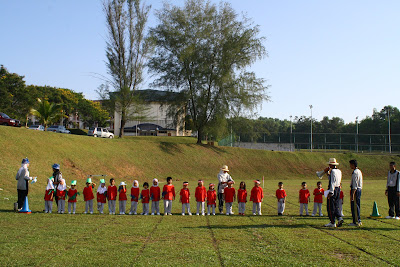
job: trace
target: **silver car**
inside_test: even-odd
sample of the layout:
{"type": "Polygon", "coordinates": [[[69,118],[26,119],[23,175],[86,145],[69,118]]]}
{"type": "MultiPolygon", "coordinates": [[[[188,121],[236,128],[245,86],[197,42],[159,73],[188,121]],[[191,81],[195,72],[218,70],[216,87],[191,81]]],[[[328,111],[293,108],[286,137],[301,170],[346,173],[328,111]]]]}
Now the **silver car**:
{"type": "Polygon", "coordinates": [[[70,131],[68,130],[63,126],[58,125],[54,125],[49,127],[48,126],[47,131],[48,131],[60,133],[65,133],[70,134],[70,131]]]}
{"type": "Polygon", "coordinates": [[[34,130],[40,131],[44,131],[44,126],[42,125],[33,125],[29,126],[29,129],[34,130]]]}
{"type": "Polygon", "coordinates": [[[107,129],[99,127],[91,127],[88,132],[88,136],[98,137],[109,138],[114,138],[114,134],[108,131],[107,129]]]}

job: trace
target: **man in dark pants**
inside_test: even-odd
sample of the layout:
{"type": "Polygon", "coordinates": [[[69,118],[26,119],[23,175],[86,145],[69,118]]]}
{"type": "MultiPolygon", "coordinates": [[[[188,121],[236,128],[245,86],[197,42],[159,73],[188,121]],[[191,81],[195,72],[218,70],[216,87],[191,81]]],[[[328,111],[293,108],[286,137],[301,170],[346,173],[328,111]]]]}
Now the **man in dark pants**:
{"type": "Polygon", "coordinates": [[[350,165],[350,168],[353,169],[350,188],[351,186],[350,197],[351,210],[352,214],[353,222],[348,225],[350,226],[360,226],[362,225],[360,215],[360,203],[363,180],[362,172],[358,169],[358,164],[356,160],[351,160],[349,161],[350,165]]]}
{"type": "Polygon", "coordinates": [[[400,195],[400,183],[399,178],[400,180],[400,175],[399,171],[396,170],[396,166],[395,162],[390,162],[390,170],[387,177],[387,188],[385,192],[385,194],[388,198],[389,210],[389,216],[385,217],[388,219],[393,219],[400,220],[400,211],[399,207],[400,195]]]}
{"type": "Polygon", "coordinates": [[[29,166],[29,162],[28,158],[26,158],[22,160],[21,166],[17,173],[16,178],[16,180],[18,180],[17,186],[18,196],[18,204],[17,211],[21,210],[24,204],[26,196],[28,195],[28,189],[29,181],[33,178],[29,176],[29,172],[28,168],[29,166]]]}
{"type": "Polygon", "coordinates": [[[338,227],[342,226],[343,222],[340,212],[339,208],[340,194],[340,187],[342,176],[342,172],[337,168],[338,164],[335,158],[330,158],[329,163],[328,161],[329,167],[324,170],[329,176],[329,181],[328,190],[329,192],[327,198],[327,207],[328,215],[331,223],[326,224],[325,227],[338,227]],[[338,219],[338,223],[336,225],[335,221],[336,217],[338,219]]]}
{"type": "Polygon", "coordinates": [[[233,180],[229,174],[229,169],[227,165],[223,165],[221,169],[217,177],[218,177],[218,196],[219,204],[218,206],[220,214],[223,214],[224,194],[224,190],[226,186],[227,188],[227,182],[230,180],[234,181],[233,180]]]}

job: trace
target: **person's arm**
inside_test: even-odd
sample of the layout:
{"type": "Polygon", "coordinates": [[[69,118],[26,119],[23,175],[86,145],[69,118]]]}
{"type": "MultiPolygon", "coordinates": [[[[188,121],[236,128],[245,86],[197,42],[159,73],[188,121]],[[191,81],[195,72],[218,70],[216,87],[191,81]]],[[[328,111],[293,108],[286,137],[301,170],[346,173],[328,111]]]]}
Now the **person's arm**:
{"type": "Polygon", "coordinates": [[[397,183],[396,181],[397,189],[397,196],[400,196],[400,172],[397,172],[397,183]]]}

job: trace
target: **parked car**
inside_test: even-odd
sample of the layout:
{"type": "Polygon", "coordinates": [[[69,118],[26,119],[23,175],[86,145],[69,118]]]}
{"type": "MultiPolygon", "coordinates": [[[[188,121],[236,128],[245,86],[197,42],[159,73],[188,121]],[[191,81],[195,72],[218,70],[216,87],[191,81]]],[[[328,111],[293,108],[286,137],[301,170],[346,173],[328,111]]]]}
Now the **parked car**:
{"type": "Polygon", "coordinates": [[[48,131],[60,133],[65,133],[69,134],[71,132],[64,127],[65,126],[54,125],[49,127],[48,126],[47,131],[48,131]]]}
{"type": "Polygon", "coordinates": [[[20,121],[10,118],[7,114],[3,113],[0,112],[0,125],[11,126],[17,127],[21,127],[20,121]]]}
{"type": "Polygon", "coordinates": [[[44,131],[44,126],[40,125],[33,125],[29,126],[29,129],[34,130],[40,131],[44,131]]]}
{"type": "Polygon", "coordinates": [[[91,127],[88,132],[88,136],[98,137],[109,138],[114,138],[114,134],[108,131],[107,129],[99,127],[91,127]]]}

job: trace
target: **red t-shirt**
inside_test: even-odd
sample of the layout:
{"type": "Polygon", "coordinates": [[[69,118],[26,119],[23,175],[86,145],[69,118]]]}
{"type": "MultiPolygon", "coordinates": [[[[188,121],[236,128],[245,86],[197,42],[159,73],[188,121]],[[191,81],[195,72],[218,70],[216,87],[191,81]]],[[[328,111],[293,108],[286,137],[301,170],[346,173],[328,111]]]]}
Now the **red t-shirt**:
{"type": "Polygon", "coordinates": [[[308,204],[308,200],[310,196],[310,193],[308,189],[301,189],[299,192],[300,203],[307,204],[308,204]]]}
{"type": "Polygon", "coordinates": [[[287,195],[284,189],[277,189],[276,192],[276,198],[279,199],[285,198],[287,195]]]}
{"type": "Polygon", "coordinates": [[[323,203],[323,200],[324,190],[322,187],[321,189],[315,188],[313,192],[314,198],[314,202],[317,203],[323,203]]]}
{"type": "Polygon", "coordinates": [[[77,194],[78,196],[77,192],[78,193],[77,189],[71,189],[69,190],[68,191],[68,202],[77,202],[77,194]],[[70,198],[75,197],[72,199],[70,198]]]}
{"type": "Polygon", "coordinates": [[[225,202],[226,202],[230,203],[234,201],[235,194],[236,192],[234,188],[232,186],[231,188],[227,187],[224,190],[224,196],[225,202]]]}
{"type": "Polygon", "coordinates": [[[44,200],[47,201],[53,201],[53,196],[54,192],[53,189],[50,189],[45,191],[44,200]]]}
{"type": "Polygon", "coordinates": [[[255,185],[251,191],[250,201],[252,201],[256,203],[262,202],[261,201],[264,197],[263,193],[263,189],[260,187],[256,187],[255,185]]]}
{"type": "Polygon", "coordinates": [[[59,200],[65,200],[66,193],[65,190],[61,191],[57,189],[56,194],[59,200]]]}
{"type": "Polygon", "coordinates": [[[143,189],[141,192],[142,199],[142,203],[149,203],[150,197],[150,190],[148,189],[143,189]]]}
{"type": "Polygon", "coordinates": [[[163,198],[166,200],[173,200],[175,197],[175,190],[173,185],[171,184],[166,184],[165,186],[164,184],[163,191],[163,198]]]}
{"type": "Polygon", "coordinates": [[[344,194],[342,190],[340,192],[340,199],[343,199],[344,198],[344,194]]]}
{"type": "Polygon", "coordinates": [[[190,192],[188,188],[184,189],[186,188],[182,188],[180,192],[181,199],[181,203],[189,203],[190,192]]]}
{"type": "Polygon", "coordinates": [[[126,196],[127,189],[122,188],[119,192],[119,201],[126,201],[127,199],[127,194],[126,196]]]}
{"type": "Polygon", "coordinates": [[[196,187],[195,193],[195,197],[197,202],[204,202],[207,196],[207,191],[205,187],[204,186],[198,187],[200,186],[196,187]]]}
{"type": "Polygon", "coordinates": [[[109,185],[111,186],[108,186],[107,192],[107,196],[108,200],[116,200],[118,191],[116,186],[115,185],[113,186],[109,185]]]}
{"type": "Polygon", "coordinates": [[[92,190],[92,186],[87,186],[83,189],[84,201],[88,201],[94,199],[93,191],[92,190]]]}
{"type": "Polygon", "coordinates": [[[216,191],[214,190],[208,190],[207,193],[207,204],[210,205],[216,205],[216,191]]]}
{"type": "Polygon", "coordinates": [[[243,189],[238,189],[237,198],[238,196],[238,202],[245,202],[243,203],[247,202],[247,190],[243,189]]]}
{"type": "Polygon", "coordinates": [[[160,190],[159,186],[151,186],[150,189],[150,194],[152,198],[152,201],[159,201],[160,199],[160,190]]]}
{"type": "Polygon", "coordinates": [[[136,202],[138,202],[139,198],[139,190],[140,192],[139,188],[136,188],[132,187],[131,190],[131,201],[136,202]]]}
{"type": "Polygon", "coordinates": [[[106,203],[106,196],[103,192],[103,194],[97,193],[97,202],[100,203],[106,203]]]}

